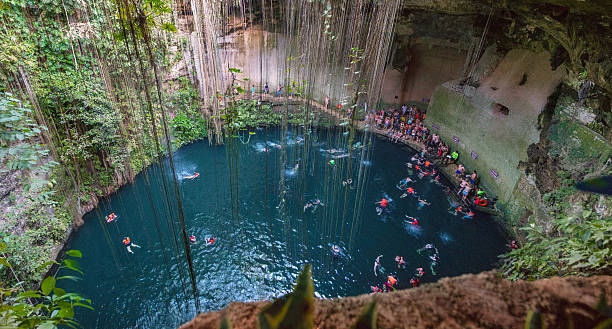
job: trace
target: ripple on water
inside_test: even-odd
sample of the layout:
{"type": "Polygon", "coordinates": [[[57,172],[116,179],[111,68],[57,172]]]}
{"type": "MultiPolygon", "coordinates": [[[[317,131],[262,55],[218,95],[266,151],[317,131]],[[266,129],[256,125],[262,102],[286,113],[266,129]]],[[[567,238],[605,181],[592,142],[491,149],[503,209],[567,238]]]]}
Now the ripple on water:
{"type": "MultiPolygon", "coordinates": [[[[404,192],[395,188],[398,181],[406,177],[406,163],[414,153],[377,138],[373,145],[355,150],[349,158],[344,139],[323,129],[303,140],[300,134],[291,134],[286,143],[292,147],[282,148],[280,130],[269,129],[266,134],[253,134],[248,144],[237,143],[237,168],[233,168],[231,182],[238,182],[238,186],[230,185],[230,171],[224,146],[212,147],[206,142],[190,144],[175,153],[177,177],[201,173],[197,179],[180,181],[186,229],[189,235],[195,235],[197,243],[191,245],[195,276],[203,311],[219,310],[230,302],[270,299],[291,291],[294,282],[304,264],[311,263],[317,298],[328,298],[368,293],[370,286],[384,283],[387,274],[397,275],[400,289],[407,288],[416,267],[430,268],[428,258],[415,252],[427,243],[442,240],[438,247],[445,257],[436,270],[438,275],[425,274],[421,282],[432,282],[442,277],[489,269],[504,249],[503,236],[487,215],[478,214],[473,221],[461,221],[446,211],[450,205],[442,188],[423,179],[410,184],[433,204],[418,211],[419,227],[405,222],[405,214],[417,215],[417,199],[410,197],[398,198],[404,192]],[[384,197],[392,201],[381,216],[376,215],[376,203],[384,197]],[[401,254],[411,270],[399,270],[392,259],[401,254]],[[321,199],[326,205],[304,212],[305,202],[321,199]],[[374,258],[382,254],[382,268],[376,277],[373,270],[374,258]],[[341,182],[352,176],[354,189],[345,189],[341,182]],[[444,245],[448,243],[462,243],[460,253],[444,245]],[[204,240],[208,235],[217,238],[214,245],[206,246],[204,240]],[[336,257],[331,250],[335,244],[341,249],[336,257]],[[327,164],[336,155],[334,168],[327,164]],[[281,185],[281,175],[290,178],[281,185]]],[[[148,189],[143,174],[136,177],[135,184],[121,189],[98,209],[86,215],[84,224],[69,243],[68,248],[83,251],[81,266],[86,274],[85,279],[65,287],[94,299],[95,311],[79,310],[77,317],[84,328],[173,328],[193,316],[194,305],[174,197],[170,190],[172,212],[168,211],[159,168],[153,167],[148,171],[152,189],[148,189]],[[128,256],[120,241],[123,235],[128,235],[143,248],[128,256]],[[119,216],[116,226],[102,226],[104,213],[116,212],[119,216]],[[154,219],[160,221],[158,233],[154,219]]],[[[360,145],[366,145],[366,141],[357,136],[360,145]]]]}

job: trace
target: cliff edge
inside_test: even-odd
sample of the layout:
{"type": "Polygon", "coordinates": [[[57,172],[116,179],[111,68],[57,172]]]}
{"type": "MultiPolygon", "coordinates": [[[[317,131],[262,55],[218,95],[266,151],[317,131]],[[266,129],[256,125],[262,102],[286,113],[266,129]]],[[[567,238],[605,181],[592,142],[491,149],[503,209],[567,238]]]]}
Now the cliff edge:
{"type": "MultiPolygon", "coordinates": [[[[349,328],[365,306],[375,298],[378,299],[378,309],[377,324],[379,328],[522,328],[529,310],[539,310],[549,328],[559,328],[566,327],[568,318],[573,319],[577,328],[585,328],[593,326],[596,313],[593,309],[602,291],[608,296],[612,296],[612,276],[572,277],[544,279],[530,282],[526,281],[513,282],[499,278],[493,271],[483,273],[443,279],[436,283],[427,284],[415,289],[411,289],[373,296],[365,295],[329,300],[315,300],[315,328],[349,328]]],[[[223,314],[229,318],[234,328],[257,328],[257,313],[268,302],[233,302],[221,311],[201,314],[189,322],[180,327],[180,329],[194,329],[217,328],[223,314]]]]}

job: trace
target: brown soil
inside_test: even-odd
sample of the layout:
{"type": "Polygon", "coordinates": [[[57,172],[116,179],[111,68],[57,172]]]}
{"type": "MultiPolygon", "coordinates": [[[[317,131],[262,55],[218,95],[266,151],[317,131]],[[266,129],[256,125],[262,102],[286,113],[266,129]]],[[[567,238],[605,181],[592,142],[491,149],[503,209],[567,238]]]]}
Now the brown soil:
{"type": "MultiPolygon", "coordinates": [[[[602,290],[606,292],[607,296],[612,296],[612,276],[551,278],[530,282],[524,281],[512,282],[499,278],[497,274],[492,272],[485,272],[475,275],[465,275],[458,277],[442,279],[437,283],[423,285],[422,287],[374,296],[366,295],[330,300],[315,300],[315,328],[349,328],[364,307],[374,299],[378,299],[378,307],[377,324],[379,328],[523,328],[528,310],[539,310],[549,328],[561,328],[567,325],[567,317],[573,318],[577,328],[591,328],[597,315],[593,309],[602,290]]],[[[194,329],[217,328],[222,315],[229,317],[234,328],[257,328],[257,312],[269,302],[254,302],[250,303],[234,302],[221,311],[200,314],[196,318],[180,327],[180,329],[194,329]]]]}

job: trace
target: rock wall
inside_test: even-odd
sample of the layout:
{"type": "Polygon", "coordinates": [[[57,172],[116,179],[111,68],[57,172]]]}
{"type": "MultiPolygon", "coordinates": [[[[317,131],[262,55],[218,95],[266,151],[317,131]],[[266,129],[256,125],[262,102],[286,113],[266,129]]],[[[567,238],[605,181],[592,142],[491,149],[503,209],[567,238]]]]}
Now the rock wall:
{"type": "MultiPolygon", "coordinates": [[[[554,91],[561,78],[561,72],[550,69],[549,56],[545,53],[535,53],[525,50],[511,50],[503,58],[492,73],[479,81],[479,87],[459,86],[457,80],[445,83],[435,89],[427,114],[427,124],[455,149],[460,153],[459,162],[478,172],[484,185],[503,202],[508,202],[521,174],[518,163],[527,159],[527,147],[539,140],[538,118],[544,109],[548,98],[554,91]]],[[[482,62],[480,66],[490,65],[482,62]]]]}
{"type": "MultiPolygon", "coordinates": [[[[464,275],[459,277],[443,279],[436,283],[426,284],[421,287],[373,296],[365,295],[329,300],[316,300],[314,312],[315,328],[349,328],[365,306],[376,299],[378,303],[377,324],[379,328],[523,328],[527,313],[531,310],[537,310],[543,314],[543,319],[548,328],[559,328],[566,327],[568,318],[572,318],[579,328],[591,328],[596,322],[597,313],[593,309],[601,292],[605,291],[608,297],[612,294],[612,276],[602,276],[583,278],[572,277],[556,278],[534,281],[511,282],[500,278],[494,272],[486,272],[476,275],[464,275]]],[[[268,302],[258,302],[246,303],[234,302],[221,311],[201,314],[189,322],[180,327],[180,329],[216,329],[222,316],[228,317],[234,328],[257,328],[257,314],[268,302]]]]}

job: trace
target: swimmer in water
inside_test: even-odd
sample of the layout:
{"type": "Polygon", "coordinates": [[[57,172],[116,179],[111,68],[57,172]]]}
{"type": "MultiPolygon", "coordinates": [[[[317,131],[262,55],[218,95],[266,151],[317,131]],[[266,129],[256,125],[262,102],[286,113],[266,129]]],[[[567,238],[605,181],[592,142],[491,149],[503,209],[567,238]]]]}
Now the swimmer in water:
{"type": "Polygon", "coordinates": [[[333,159],[329,161],[328,164],[331,166],[335,166],[335,159],[334,161],[333,159]]]}
{"type": "Polygon", "coordinates": [[[473,219],[475,214],[470,210],[468,208],[468,211],[464,214],[463,218],[466,219],[473,219]]]}
{"type": "Polygon", "coordinates": [[[131,249],[131,247],[141,248],[141,247],[131,242],[131,241],[130,237],[124,237],[123,241],[124,246],[126,246],[128,252],[134,254],[134,253],[131,249]]]}
{"type": "Polygon", "coordinates": [[[409,195],[407,194],[415,195],[415,191],[414,188],[410,187],[409,186],[406,190],[406,192],[401,195],[400,198],[405,198],[405,197],[409,195]]]}
{"type": "Polygon", "coordinates": [[[205,240],[207,246],[211,246],[210,245],[214,244],[215,240],[215,237],[206,237],[205,240]]]}
{"type": "Polygon", "coordinates": [[[383,292],[383,290],[377,286],[372,286],[370,287],[372,292],[370,294],[384,293],[383,292]]]}
{"type": "Polygon", "coordinates": [[[352,180],[350,177],[348,180],[342,182],[343,186],[351,185],[353,181],[352,180]]]}
{"type": "Polygon", "coordinates": [[[376,258],[374,265],[374,273],[376,277],[377,275],[377,271],[378,273],[377,269],[380,269],[381,265],[380,262],[380,258],[384,256],[380,255],[376,258]]]}
{"type": "Polygon", "coordinates": [[[307,202],[305,206],[304,207],[304,212],[307,212],[305,211],[313,206],[314,205],[310,202],[307,202]]]}
{"type": "Polygon", "coordinates": [[[321,201],[321,200],[317,198],[316,200],[312,202],[313,205],[320,206],[324,206],[324,205],[321,201]]]}
{"type": "Polygon", "coordinates": [[[404,216],[409,220],[408,222],[413,225],[418,225],[419,223],[417,218],[406,215],[404,216]]]}
{"type": "Polygon", "coordinates": [[[339,246],[335,245],[334,244],[331,248],[332,254],[336,257],[338,257],[339,256],[341,251],[339,246]]]}
{"type": "Polygon", "coordinates": [[[403,257],[404,256],[397,256],[396,255],[395,260],[398,264],[397,265],[399,269],[405,269],[406,265],[406,263],[403,257]]]}
{"type": "Polygon", "coordinates": [[[117,215],[114,213],[112,213],[105,217],[107,223],[110,223],[117,219],[117,215]]]}
{"type": "Polygon", "coordinates": [[[193,235],[189,237],[189,239],[191,243],[195,243],[196,241],[196,237],[193,235]]]}
{"type": "Polygon", "coordinates": [[[423,269],[424,268],[417,268],[416,271],[415,275],[418,277],[422,277],[425,273],[423,269]]]}
{"type": "Polygon", "coordinates": [[[195,172],[197,173],[192,174],[194,175],[188,176],[184,176],[183,179],[194,179],[198,177],[199,177],[199,173],[195,172]]]}
{"type": "Polygon", "coordinates": [[[432,203],[429,203],[425,200],[419,198],[418,201],[420,207],[427,206],[428,206],[432,203]]]}

